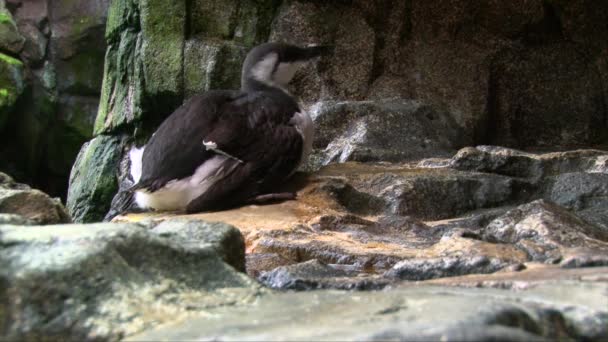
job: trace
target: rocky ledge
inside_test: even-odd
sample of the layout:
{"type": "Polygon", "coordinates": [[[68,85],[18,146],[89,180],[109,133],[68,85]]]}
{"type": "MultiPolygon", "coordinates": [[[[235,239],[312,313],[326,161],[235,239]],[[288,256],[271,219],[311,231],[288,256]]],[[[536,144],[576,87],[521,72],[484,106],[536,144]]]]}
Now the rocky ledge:
{"type": "MultiPolygon", "coordinates": [[[[298,200],[263,206],[249,206],[227,211],[183,216],[188,218],[228,223],[238,228],[245,237],[247,248],[247,272],[270,287],[288,289],[334,288],[360,289],[380,288],[399,280],[423,280],[472,274],[525,269],[535,264],[557,265],[563,268],[590,266],[608,266],[608,151],[584,150],[538,154],[490,146],[461,149],[453,158],[423,160],[415,163],[395,164],[384,163],[366,164],[350,162],[330,165],[311,175],[302,174],[288,187],[298,193],[298,200]]],[[[161,221],[181,214],[144,213],[116,217],[115,221],[161,221]]]]}

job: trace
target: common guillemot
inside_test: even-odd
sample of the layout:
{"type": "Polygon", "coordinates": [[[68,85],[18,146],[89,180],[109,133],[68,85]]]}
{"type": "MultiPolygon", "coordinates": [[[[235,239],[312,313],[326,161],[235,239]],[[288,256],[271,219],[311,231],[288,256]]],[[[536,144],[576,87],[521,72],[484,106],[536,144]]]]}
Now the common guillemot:
{"type": "Polygon", "coordinates": [[[308,61],[329,51],[329,47],[323,46],[303,47],[279,43],[266,43],[253,48],[248,54],[242,66],[241,90],[213,90],[195,96],[189,99],[163,122],[144,147],[132,149],[129,154],[135,202],[141,209],[170,210],[184,210],[189,213],[222,209],[244,204],[265,201],[271,199],[292,199],[296,194],[288,193],[275,193],[276,186],[293,174],[312,149],[313,124],[309,115],[300,109],[296,101],[286,90],[297,69],[308,61]]]}

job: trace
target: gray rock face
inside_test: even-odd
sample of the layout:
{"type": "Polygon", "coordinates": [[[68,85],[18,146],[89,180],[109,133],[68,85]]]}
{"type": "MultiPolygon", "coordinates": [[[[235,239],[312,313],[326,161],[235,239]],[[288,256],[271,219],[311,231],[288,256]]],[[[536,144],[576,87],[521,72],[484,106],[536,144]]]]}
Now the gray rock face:
{"type": "Polygon", "coordinates": [[[0,172],[0,213],[5,214],[13,214],[10,216],[3,216],[3,222],[5,219],[8,223],[23,224],[29,224],[34,223],[44,225],[42,224],[49,224],[68,223],[72,220],[59,199],[55,199],[36,189],[33,189],[24,184],[17,183],[9,176],[0,172]]]}
{"type": "Polygon", "coordinates": [[[415,101],[388,100],[388,101],[319,102],[309,109],[315,125],[315,137],[314,147],[317,153],[311,159],[313,164],[308,168],[315,168],[318,164],[326,165],[332,162],[359,161],[400,161],[419,158],[430,155],[441,156],[451,155],[454,149],[462,146],[461,132],[448,113],[435,110],[431,107],[415,101]]]}
{"type": "Polygon", "coordinates": [[[243,274],[234,270],[244,268],[244,243],[239,231],[224,224],[174,220],[157,224],[116,224],[37,226],[28,227],[8,225],[0,226],[0,242],[3,247],[0,251],[0,291],[2,319],[0,334],[2,339],[16,340],[46,338],[76,340],[116,340],[166,322],[217,306],[247,302],[259,289],[243,274]]]}

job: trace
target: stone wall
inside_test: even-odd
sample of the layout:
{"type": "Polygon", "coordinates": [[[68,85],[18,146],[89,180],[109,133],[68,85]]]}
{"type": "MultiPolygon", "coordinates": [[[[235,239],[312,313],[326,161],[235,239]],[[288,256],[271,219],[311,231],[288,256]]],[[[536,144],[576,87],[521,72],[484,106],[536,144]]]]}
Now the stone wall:
{"type": "Polygon", "coordinates": [[[102,80],[105,46],[104,34],[109,0],[86,0],[82,1],[64,0],[1,0],[0,5],[0,79],[2,83],[0,106],[0,169],[8,172],[21,181],[34,185],[55,196],[65,197],[69,172],[81,145],[92,137],[93,124],[97,111],[102,80]]]}
{"type": "MultiPolygon", "coordinates": [[[[367,136],[362,142],[338,146],[326,138],[315,142],[316,154],[311,169],[332,161],[359,160],[384,160],[397,161],[445,154],[466,145],[491,144],[522,148],[543,147],[554,149],[574,146],[592,146],[606,141],[608,90],[608,44],[604,38],[608,32],[608,4],[584,0],[568,1],[519,0],[470,2],[465,0],[423,1],[291,1],[263,0],[204,1],[116,0],[111,3],[105,38],[108,45],[99,113],[95,122],[95,140],[114,140],[116,148],[110,150],[103,144],[91,143],[80,153],[88,155],[75,165],[70,208],[95,193],[106,199],[116,192],[123,179],[81,186],[77,176],[98,160],[111,161],[108,169],[118,170],[125,148],[136,140],[140,145],[167,115],[187,97],[198,91],[214,88],[234,88],[239,86],[240,64],[248,49],[258,43],[270,40],[302,44],[317,43],[335,45],[334,57],[318,62],[297,75],[292,90],[314,112],[320,131],[346,108],[350,124],[338,129],[337,140],[350,142],[352,132],[367,136]],[[402,144],[375,138],[391,127],[422,127],[416,132],[429,132],[402,144]],[[439,144],[432,138],[440,136],[446,126],[450,130],[439,144]],[[385,106],[387,97],[396,105],[385,106]],[[375,144],[371,151],[366,144],[370,141],[375,144]],[[380,125],[369,125],[380,120],[380,125]]],[[[86,208],[81,214],[72,213],[76,220],[92,221],[101,219],[100,215],[88,216],[86,208]]],[[[105,201],[99,205],[93,212],[106,211],[110,204],[105,201]]],[[[393,139],[410,138],[396,132],[393,139]]]]}

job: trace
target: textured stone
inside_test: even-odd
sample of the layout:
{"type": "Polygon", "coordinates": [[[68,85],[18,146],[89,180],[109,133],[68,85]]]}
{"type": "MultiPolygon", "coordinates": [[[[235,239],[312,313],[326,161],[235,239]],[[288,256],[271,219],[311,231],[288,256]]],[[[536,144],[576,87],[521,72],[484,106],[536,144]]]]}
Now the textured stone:
{"type": "Polygon", "coordinates": [[[383,291],[358,292],[321,290],[312,292],[282,293],[265,296],[251,305],[210,309],[207,313],[180,323],[157,328],[142,334],[128,337],[132,341],[165,339],[170,340],[200,340],[210,338],[224,340],[346,340],[352,341],[402,340],[433,341],[439,340],[476,341],[500,340],[505,341],[526,341],[564,339],[579,339],[602,340],[608,337],[606,301],[607,282],[586,281],[582,282],[561,281],[545,283],[518,291],[495,289],[465,289],[435,286],[405,286],[383,291]]]}
{"type": "Polygon", "coordinates": [[[118,187],[116,176],[113,171],[117,168],[122,150],[121,138],[101,135],[82,146],[70,175],[70,183],[67,201],[67,207],[75,222],[92,222],[101,221],[109,209],[110,202],[118,187]]]}
{"type": "Polygon", "coordinates": [[[301,74],[319,74],[320,79],[315,80],[314,76],[294,80],[293,92],[307,101],[312,102],[321,99],[362,100],[367,92],[372,71],[375,42],[375,33],[365,20],[361,13],[351,6],[340,2],[314,2],[292,1],[285,3],[280,7],[273,23],[270,40],[301,44],[327,44],[335,46],[331,61],[321,61],[318,66],[318,70],[314,70],[315,65],[307,67],[301,74]],[[346,22],[343,18],[349,18],[346,22]]]}
{"type": "Polygon", "coordinates": [[[245,47],[225,42],[207,41],[203,41],[196,39],[192,39],[185,42],[184,60],[184,71],[185,75],[184,84],[186,97],[205,91],[212,89],[239,89],[241,78],[241,66],[245,58],[248,51],[245,47]]]}
{"type": "Polygon", "coordinates": [[[597,110],[605,106],[601,84],[596,69],[574,45],[564,43],[518,51],[506,51],[496,63],[495,78],[491,86],[495,94],[489,103],[491,120],[492,143],[517,147],[592,144],[606,140],[605,110],[597,110]],[[577,113],[576,120],[572,120],[572,113],[577,113]]]}
{"type": "Polygon", "coordinates": [[[21,55],[28,64],[33,65],[41,64],[46,56],[46,51],[48,43],[48,39],[38,28],[35,24],[29,21],[26,21],[19,24],[19,31],[25,38],[24,46],[21,55]]]}
{"type": "MultiPolygon", "coordinates": [[[[23,221],[38,224],[48,224],[69,223],[71,219],[65,208],[58,199],[53,199],[46,194],[36,189],[32,189],[27,185],[14,182],[8,175],[0,173],[0,213],[17,215],[21,217],[23,221]]],[[[11,222],[15,222],[21,224],[19,219],[8,217],[4,217],[11,222]]]]}
{"type": "Polygon", "coordinates": [[[474,273],[493,273],[506,267],[509,264],[499,259],[490,259],[484,256],[478,257],[472,257],[468,256],[463,258],[458,257],[426,259],[420,260],[404,260],[394,265],[390,270],[385,273],[387,277],[409,280],[423,280],[448,277],[474,273]]]}
{"type": "Polygon", "coordinates": [[[228,225],[193,221],[168,221],[158,225],[120,224],[69,225],[30,227],[5,225],[0,228],[0,237],[3,248],[0,252],[0,294],[3,299],[0,306],[4,321],[0,333],[3,339],[15,340],[44,338],[78,340],[87,339],[116,340],[169,321],[189,316],[216,306],[241,304],[250,300],[259,291],[256,285],[243,274],[235,271],[244,267],[244,243],[238,231],[228,225]]]}
{"type": "Polygon", "coordinates": [[[321,102],[309,109],[315,125],[316,135],[314,146],[316,153],[312,160],[312,169],[318,164],[325,165],[331,162],[344,162],[349,160],[362,161],[401,161],[429,155],[448,155],[453,150],[461,146],[461,133],[448,113],[438,111],[420,102],[392,100],[393,101],[321,102]]]}
{"type": "Polygon", "coordinates": [[[328,266],[314,259],[309,261],[293,265],[277,267],[271,271],[262,273],[259,279],[262,283],[271,288],[286,290],[296,290],[300,291],[307,290],[323,289],[327,288],[351,290],[374,290],[381,289],[390,284],[391,280],[372,275],[370,276],[357,276],[357,270],[349,271],[336,265],[328,266]]]}
{"type": "Polygon", "coordinates": [[[512,210],[490,222],[483,232],[484,239],[494,242],[512,244],[525,251],[531,260],[542,262],[558,262],[568,253],[568,249],[576,247],[580,249],[589,250],[604,255],[608,255],[608,233],[588,223],[561,207],[543,200],[539,200],[521,206],[512,210]]]}

